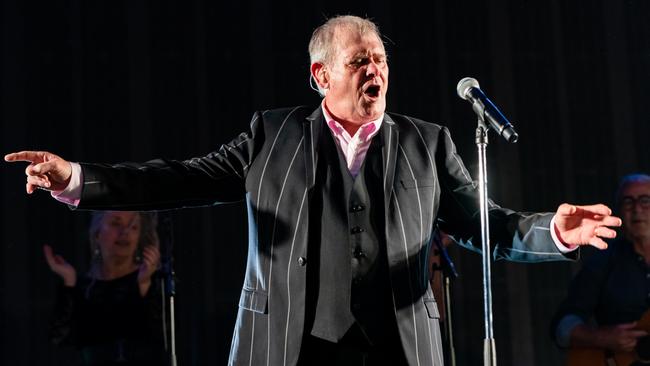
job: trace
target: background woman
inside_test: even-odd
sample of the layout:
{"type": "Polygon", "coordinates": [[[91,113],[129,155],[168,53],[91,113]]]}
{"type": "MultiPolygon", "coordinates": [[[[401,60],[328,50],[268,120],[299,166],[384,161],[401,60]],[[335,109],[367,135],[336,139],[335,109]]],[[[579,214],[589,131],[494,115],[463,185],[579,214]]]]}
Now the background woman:
{"type": "Polygon", "coordinates": [[[52,325],[51,338],[54,343],[74,345],[81,351],[82,365],[164,365],[166,357],[163,344],[162,307],[162,296],[159,285],[154,276],[160,262],[159,242],[157,232],[157,218],[155,213],[136,212],[99,211],[93,212],[89,232],[91,256],[90,270],[84,275],[79,277],[75,268],[59,255],[54,254],[50,246],[45,245],[43,249],[49,267],[63,279],[63,285],[57,297],[54,320],[52,325]]]}

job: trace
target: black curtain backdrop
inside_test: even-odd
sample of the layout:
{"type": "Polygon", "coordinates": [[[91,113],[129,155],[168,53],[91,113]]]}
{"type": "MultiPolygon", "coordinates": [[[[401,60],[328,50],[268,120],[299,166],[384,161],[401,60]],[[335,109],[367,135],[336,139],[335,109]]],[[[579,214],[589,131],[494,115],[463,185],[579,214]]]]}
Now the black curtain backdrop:
{"type": "MultiPolygon", "coordinates": [[[[475,118],[469,105],[454,94],[457,81],[472,75],[517,127],[521,141],[509,146],[492,133],[488,154],[490,196],[502,205],[518,210],[552,211],[564,201],[576,203],[611,202],[618,178],[628,172],[650,171],[648,96],[650,81],[650,0],[542,1],[363,1],[339,6],[332,2],[212,1],[34,1],[4,0],[0,8],[1,153],[27,149],[47,149],[73,161],[117,162],[146,160],[156,157],[181,159],[206,154],[246,129],[254,110],[303,104],[318,105],[319,97],[309,89],[307,44],[312,30],[330,15],[351,14],[372,17],[384,32],[390,59],[389,110],[448,125],[470,171],[476,172],[475,118]]],[[[41,191],[29,197],[24,192],[24,164],[0,164],[2,202],[0,265],[0,363],[4,365],[69,365],[75,363],[75,352],[50,346],[46,335],[57,279],[44,262],[41,246],[47,242],[81,270],[86,269],[89,255],[87,236],[88,212],[70,210],[41,191]]],[[[179,365],[225,365],[245,266],[247,228],[243,203],[230,205],[173,211],[174,252],[177,277],[177,340],[179,365]]],[[[495,333],[499,365],[561,365],[562,355],[549,338],[548,323],[579,263],[551,263],[527,265],[499,262],[493,264],[495,333]]],[[[455,340],[459,365],[481,365],[483,331],[480,256],[454,247],[451,252],[462,277],[452,283],[455,340]]]]}

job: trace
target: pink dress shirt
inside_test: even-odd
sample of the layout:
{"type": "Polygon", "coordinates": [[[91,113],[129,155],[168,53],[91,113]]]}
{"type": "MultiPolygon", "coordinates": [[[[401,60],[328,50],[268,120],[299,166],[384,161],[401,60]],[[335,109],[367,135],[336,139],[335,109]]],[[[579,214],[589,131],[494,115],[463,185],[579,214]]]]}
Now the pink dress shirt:
{"type": "Polygon", "coordinates": [[[357,176],[365,158],[373,137],[378,133],[384,117],[383,113],[380,118],[362,125],[352,137],[328,112],[323,103],[321,106],[327,125],[346,159],[348,169],[353,177],[357,176]]]}

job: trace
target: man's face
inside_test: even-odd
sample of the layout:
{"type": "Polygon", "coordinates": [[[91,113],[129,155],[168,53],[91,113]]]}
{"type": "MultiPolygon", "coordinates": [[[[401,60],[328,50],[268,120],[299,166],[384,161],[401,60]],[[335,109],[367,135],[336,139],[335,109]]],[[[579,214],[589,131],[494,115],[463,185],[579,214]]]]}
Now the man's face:
{"type": "Polygon", "coordinates": [[[341,28],[336,33],[337,44],[336,51],[330,63],[326,65],[328,89],[325,99],[325,104],[329,111],[337,119],[358,124],[365,123],[379,118],[384,112],[386,105],[385,99],[388,86],[388,77],[389,69],[387,63],[385,50],[383,44],[376,34],[372,33],[361,35],[347,29],[341,28]]]}
{"type": "Polygon", "coordinates": [[[650,183],[646,182],[630,183],[622,190],[620,201],[620,209],[623,222],[623,230],[626,237],[632,241],[645,240],[650,239],[650,183]]]}

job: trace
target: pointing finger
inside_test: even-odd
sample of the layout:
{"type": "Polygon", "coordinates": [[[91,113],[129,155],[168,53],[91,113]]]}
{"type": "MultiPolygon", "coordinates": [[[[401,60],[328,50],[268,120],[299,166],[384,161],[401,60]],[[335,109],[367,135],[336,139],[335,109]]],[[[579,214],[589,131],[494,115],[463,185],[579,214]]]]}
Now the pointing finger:
{"type": "Polygon", "coordinates": [[[38,161],[43,161],[46,154],[46,152],[40,151],[22,151],[8,154],[4,156],[4,160],[8,162],[25,161],[33,162],[38,161]]]}

